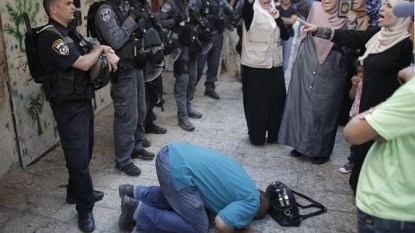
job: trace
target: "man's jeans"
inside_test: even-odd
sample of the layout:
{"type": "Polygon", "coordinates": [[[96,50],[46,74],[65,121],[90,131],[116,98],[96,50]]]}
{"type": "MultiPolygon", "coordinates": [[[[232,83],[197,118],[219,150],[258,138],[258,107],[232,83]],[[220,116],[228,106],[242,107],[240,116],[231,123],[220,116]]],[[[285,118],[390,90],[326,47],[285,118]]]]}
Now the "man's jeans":
{"type": "Polygon", "coordinates": [[[177,191],[172,182],[169,170],[169,158],[168,147],[164,146],[158,154],[156,160],[156,166],[157,174],[160,186],[135,186],[134,193],[134,198],[142,202],[140,208],[134,215],[134,219],[137,223],[136,226],[138,231],[153,232],[159,232],[202,233],[207,233],[209,226],[208,218],[203,201],[197,189],[193,187],[187,187],[177,191]]]}
{"type": "Polygon", "coordinates": [[[291,50],[291,49],[293,42],[293,37],[290,37],[289,39],[285,41],[284,40],[280,41],[282,42],[283,58],[283,71],[285,72],[287,69],[289,65],[289,61],[291,50]]]}
{"type": "Polygon", "coordinates": [[[408,222],[392,220],[383,219],[372,216],[365,213],[358,209],[358,232],[361,233],[415,233],[415,222],[408,222]]]}

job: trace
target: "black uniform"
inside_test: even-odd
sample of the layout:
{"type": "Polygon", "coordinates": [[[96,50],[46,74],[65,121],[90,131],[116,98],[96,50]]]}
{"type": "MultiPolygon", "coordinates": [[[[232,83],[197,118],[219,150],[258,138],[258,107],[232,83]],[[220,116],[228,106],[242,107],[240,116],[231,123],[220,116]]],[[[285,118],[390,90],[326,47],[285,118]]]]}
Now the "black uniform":
{"type": "Polygon", "coordinates": [[[173,67],[174,71],[175,81],[174,94],[178,108],[177,113],[179,124],[179,126],[188,131],[193,131],[195,128],[188,118],[199,118],[203,115],[192,109],[190,101],[193,99],[197,75],[197,58],[199,51],[194,50],[194,38],[198,36],[196,22],[192,22],[191,17],[187,17],[189,11],[185,1],[181,0],[166,0],[161,7],[161,10],[159,15],[161,24],[162,26],[171,30],[179,35],[179,42],[182,47],[182,52],[179,58],[175,62],[173,67]]]}
{"type": "Polygon", "coordinates": [[[70,66],[82,55],[81,51],[80,41],[74,32],[51,19],[48,24],[53,26],[58,29],[61,35],[51,31],[45,31],[39,35],[38,41],[42,41],[38,45],[39,58],[45,73],[49,75],[43,85],[46,97],[49,101],[56,121],[69,175],[67,190],[67,198],[77,199],[76,208],[79,214],[91,212],[94,204],[93,186],[88,166],[92,156],[93,147],[94,115],[91,99],[94,97],[93,87],[88,82],[87,73],[70,66]]]}

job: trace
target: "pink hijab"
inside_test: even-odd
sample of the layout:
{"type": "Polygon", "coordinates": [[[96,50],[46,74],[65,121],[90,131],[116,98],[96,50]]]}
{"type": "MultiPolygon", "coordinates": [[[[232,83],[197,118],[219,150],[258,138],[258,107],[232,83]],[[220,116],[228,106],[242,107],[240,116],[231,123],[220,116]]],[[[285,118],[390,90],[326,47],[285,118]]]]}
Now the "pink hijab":
{"type": "MultiPolygon", "coordinates": [[[[343,27],[346,22],[346,18],[341,18],[337,17],[338,7],[338,0],[336,0],[336,4],[331,10],[327,11],[324,10],[321,2],[314,2],[312,6],[308,17],[307,22],[323,27],[334,29],[338,29],[343,27]]],[[[320,65],[324,63],[328,55],[332,48],[334,43],[329,41],[330,40],[322,39],[317,37],[313,37],[314,42],[318,59],[320,65]]]]}

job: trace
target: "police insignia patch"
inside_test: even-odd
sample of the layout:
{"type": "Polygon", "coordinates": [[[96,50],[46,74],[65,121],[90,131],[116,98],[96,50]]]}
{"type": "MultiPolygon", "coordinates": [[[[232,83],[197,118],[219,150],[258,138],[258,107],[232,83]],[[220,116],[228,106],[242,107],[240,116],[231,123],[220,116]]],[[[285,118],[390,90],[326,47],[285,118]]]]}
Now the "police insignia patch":
{"type": "Polygon", "coordinates": [[[57,39],[53,44],[52,47],[58,54],[63,55],[68,55],[69,53],[69,48],[67,44],[61,39],[57,39]]]}
{"type": "Polygon", "coordinates": [[[109,8],[104,8],[100,10],[99,14],[101,18],[104,22],[109,22],[111,15],[111,9],[109,8]]]}
{"type": "Polygon", "coordinates": [[[171,5],[167,3],[164,3],[162,6],[161,11],[164,13],[166,13],[170,11],[171,7],[171,5]]]}

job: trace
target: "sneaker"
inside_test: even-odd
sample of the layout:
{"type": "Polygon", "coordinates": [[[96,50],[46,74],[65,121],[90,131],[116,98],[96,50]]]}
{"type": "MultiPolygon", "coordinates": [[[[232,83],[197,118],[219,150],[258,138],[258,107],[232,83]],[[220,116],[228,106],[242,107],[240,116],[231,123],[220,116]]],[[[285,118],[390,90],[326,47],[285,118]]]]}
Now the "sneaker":
{"type": "Polygon", "coordinates": [[[354,165],[353,163],[347,162],[347,163],[342,166],[344,167],[339,168],[339,172],[341,172],[343,174],[347,174],[352,172],[354,165]]]}
{"type": "Polygon", "coordinates": [[[161,127],[153,123],[150,124],[145,127],[145,133],[161,134],[165,134],[167,133],[167,129],[161,127]]]}
{"type": "Polygon", "coordinates": [[[139,150],[134,150],[132,154],[131,153],[131,158],[136,158],[144,160],[152,160],[155,156],[155,154],[147,151],[144,148],[139,150]]]}
{"type": "Polygon", "coordinates": [[[203,114],[199,112],[192,109],[189,109],[188,112],[188,117],[191,118],[197,119],[202,118],[203,114]]]}
{"type": "Polygon", "coordinates": [[[126,175],[133,176],[139,176],[141,174],[141,170],[135,164],[131,162],[131,163],[123,167],[119,166],[117,162],[116,165],[116,169],[120,171],[125,173],[126,175]]]}
{"type": "Polygon", "coordinates": [[[124,196],[122,200],[121,209],[122,212],[119,218],[119,220],[118,224],[121,231],[126,231],[131,232],[135,226],[136,222],[133,218],[133,215],[138,206],[139,202],[139,201],[135,199],[128,196],[124,196]]]}
{"type": "Polygon", "coordinates": [[[181,121],[180,119],[178,123],[181,128],[187,131],[193,131],[195,130],[195,126],[187,119],[182,119],[181,121]]]}
{"type": "Polygon", "coordinates": [[[120,198],[124,198],[122,197],[127,196],[134,198],[134,186],[129,184],[124,184],[119,186],[119,194],[120,198]]]}
{"type": "Polygon", "coordinates": [[[219,100],[220,98],[218,94],[213,90],[208,90],[210,91],[205,91],[204,95],[209,97],[215,99],[219,100]]]}
{"type": "Polygon", "coordinates": [[[142,144],[143,147],[146,148],[150,147],[151,145],[151,143],[148,139],[144,138],[142,144]]]}

